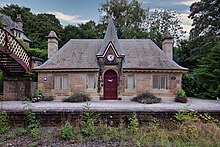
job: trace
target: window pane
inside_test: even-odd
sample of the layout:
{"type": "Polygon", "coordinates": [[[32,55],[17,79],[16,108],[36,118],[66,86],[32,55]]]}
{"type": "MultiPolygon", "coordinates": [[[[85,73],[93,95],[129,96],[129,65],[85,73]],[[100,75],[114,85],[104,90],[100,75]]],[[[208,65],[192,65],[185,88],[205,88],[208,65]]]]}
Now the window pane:
{"type": "Polygon", "coordinates": [[[87,75],[87,88],[91,88],[94,89],[95,88],[94,85],[94,76],[92,75],[87,75]]]}
{"type": "Polygon", "coordinates": [[[153,89],[159,89],[159,76],[153,76],[153,89]]]}
{"type": "Polygon", "coordinates": [[[161,76],[160,81],[160,88],[162,89],[166,89],[166,77],[165,76],[161,76]]]}
{"type": "Polygon", "coordinates": [[[134,76],[133,75],[129,75],[127,81],[127,89],[134,89],[134,76]]]}
{"type": "Polygon", "coordinates": [[[54,89],[61,89],[61,83],[60,85],[61,81],[61,77],[59,76],[55,76],[54,79],[54,89]]]}
{"type": "Polygon", "coordinates": [[[63,76],[62,87],[62,89],[68,89],[69,81],[69,80],[68,76],[63,76]]]}

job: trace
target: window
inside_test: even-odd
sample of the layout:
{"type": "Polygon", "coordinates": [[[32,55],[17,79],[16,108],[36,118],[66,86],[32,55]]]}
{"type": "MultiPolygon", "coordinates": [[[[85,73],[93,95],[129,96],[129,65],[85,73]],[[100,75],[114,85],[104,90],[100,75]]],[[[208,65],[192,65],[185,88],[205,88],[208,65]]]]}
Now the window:
{"type": "Polygon", "coordinates": [[[154,75],[153,78],[153,89],[166,89],[166,76],[156,75],[154,75]]]}
{"type": "Polygon", "coordinates": [[[68,76],[55,76],[54,79],[54,89],[68,89],[69,87],[69,80],[68,76]]]}
{"type": "Polygon", "coordinates": [[[128,75],[127,80],[127,89],[134,89],[135,88],[134,79],[134,75],[128,75]]]}
{"type": "Polygon", "coordinates": [[[94,89],[95,88],[94,79],[94,75],[93,74],[89,74],[88,76],[87,74],[87,89],[94,89]]]}

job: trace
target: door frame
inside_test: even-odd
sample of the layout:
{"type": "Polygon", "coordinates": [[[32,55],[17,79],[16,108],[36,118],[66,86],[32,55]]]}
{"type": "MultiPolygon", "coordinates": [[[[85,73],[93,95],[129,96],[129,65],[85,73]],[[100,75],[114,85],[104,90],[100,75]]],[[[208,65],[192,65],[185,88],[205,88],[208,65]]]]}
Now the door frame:
{"type": "Polygon", "coordinates": [[[118,98],[118,74],[115,70],[111,69],[109,69],[105,71],[103,75],[103,100],[117,100],[118,98]],[[106,96],[105,91],[105,76],[107,72],[110,72],[108,71],[113,71],[115,73],[116,77],[116,98],[114,99],[106,99],[105,96],[106,96]]]}

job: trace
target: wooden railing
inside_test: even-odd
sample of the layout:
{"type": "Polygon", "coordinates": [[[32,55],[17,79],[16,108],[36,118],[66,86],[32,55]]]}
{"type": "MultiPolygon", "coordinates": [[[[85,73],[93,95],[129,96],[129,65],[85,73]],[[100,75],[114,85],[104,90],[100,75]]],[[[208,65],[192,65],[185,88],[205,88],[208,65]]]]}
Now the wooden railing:
{"type": "Polygon", "coordinates": [[[14,54],[12,55],[18,59],[21,59],[17,62],[22,65],[22,66],[25,70],[29,70],[31,65],[31,57],[30,57],[25,49],[17,39],[11,34],[4,29],[2,28],[0,28],[0,47],[1,45],[3,49],[4,48],[5,51],[4,52],[8,54],[14,54]],[[18,62],[21,61],[22,63],[18,62]],[[27,67],[24,67],[25,66],[27,67]]]}

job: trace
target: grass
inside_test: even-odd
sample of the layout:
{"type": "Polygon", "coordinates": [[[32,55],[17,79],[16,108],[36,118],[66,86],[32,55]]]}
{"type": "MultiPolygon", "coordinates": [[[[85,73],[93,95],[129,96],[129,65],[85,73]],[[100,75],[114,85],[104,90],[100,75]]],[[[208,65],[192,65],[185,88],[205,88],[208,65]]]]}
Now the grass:
{"type": "MultiPolygon", "coordinates": [[[[4,140],[0,140],[0,142],[3,146],[12,140],[18,138],[22,135],[22,138],[29,137],[30,146],[35,146],[39,142],[49,142],[52,140],[59,142],[65,142],[65,144],[74,144],[80,145],[92,143],[96,142],[100,142],[108,144],[113,142],[120,146],[160,146],[164,147],[171,146],[220,146],[220,128],[219,124],[211,122],[207,123],[199,120],[197,121],[187,121],[178,123],[171,121],[167,124],[161,123],[154,121],[144,124],[138,126],[134,125],[135,129],[137,127],[135,135],[131,135],[133,130],[129,127],[126,127],[123,123],[119,123],[118,127],[113,127],[109,126],[103,122],[96,124],[94,134],[90,136],[85,136],[81,133],[80,129],[81,129],[78,125],[72,127],[74,128],[72,134],[68,140],[63,140],[59,133],[60,132],[56,130],[61,130],[61,127],[58,127],[54,130],[50,128],[46,130],[42,127],[40,128],[41,132],[39,137],[37,138],[32,137],[28,134],[22,129],[14,129],[14,131],[3,134],[0,138],[3,138],[3,136],[8,136],[8,140],[4,142],[4,140]],[[43,141],[40,139],[49,139],[43,141]],[[16,134],[12,137],[11,134],[16,134]]],[[[137,118],[133,118],[134,120],[137,118]]]]}

